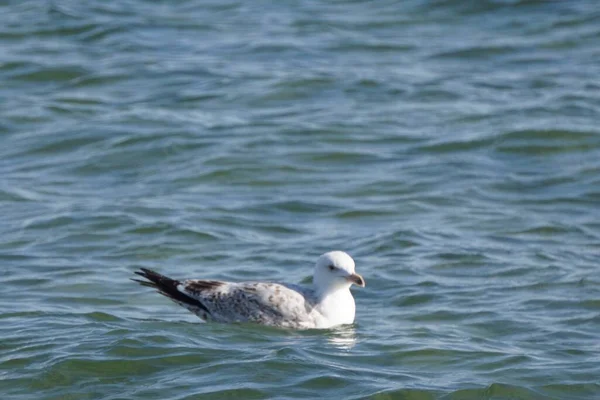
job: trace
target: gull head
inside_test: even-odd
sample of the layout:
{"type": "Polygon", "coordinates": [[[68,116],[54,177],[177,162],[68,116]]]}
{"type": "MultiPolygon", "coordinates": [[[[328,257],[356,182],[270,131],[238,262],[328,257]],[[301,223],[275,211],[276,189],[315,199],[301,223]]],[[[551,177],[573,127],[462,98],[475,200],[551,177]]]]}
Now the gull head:
{"type": "Polygon", "coordinates": [[[355,273],[355,262],[348,254],[342,251],[331,251],[320,256],[317,261],[313,277],[313,284],[317,287],[319,291],[324,292],[336,291],[340,289],[349,289],[353,283],[364,288],[365,282],[361,275],[355,273]]]}

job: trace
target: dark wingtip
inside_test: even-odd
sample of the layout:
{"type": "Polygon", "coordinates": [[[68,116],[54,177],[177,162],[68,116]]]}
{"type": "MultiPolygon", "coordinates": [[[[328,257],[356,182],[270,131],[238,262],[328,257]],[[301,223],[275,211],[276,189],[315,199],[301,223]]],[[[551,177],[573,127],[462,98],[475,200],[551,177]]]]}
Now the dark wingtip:
{"type": "Polygon", "coordinates": [[[141,267],[140,270],[144,273],[149,274],[147,273],[152,274],[158,274],[154,271],[146,268],[141,267]]]}
{"type": "Polygon", "coordinates": [[[141,276],[152,282],[156,283],[154,284],[159,284],[160,281],[165,281],[167,282],[176,281],[172,279],[158,273],[152,270],[145,268],[140,268],[140,270],[138,271],[134,271],[134,274],[141,276]]]}
{"type": "Polygon", "coordinates": [[[181,284],[180,281],[172,279],[146,268],[140,268],[140,271],[133,271],[136,275],[141,276],[147,280],[131,278],[130,279],[144,286],[154,288],[161,294],[174,300],[179,303],[191,305],[199,308],[203,310],[207,313],[209,312],[205,305],[201,303],[198,299],[193,298],[179,291],[177,286],[181,284]]]}
{"type": "Polygon", "coordinates": [[[179,283],[179,281],[174,280],[149,269],[141,267],[139,271],[134,271],[134,275],[135,274],[142,277],[146,279],[146,280],[131,278],[130,279],[135,282],[139,283],[140,285],[157,289],[162,290],[166,287],[175,288],[179,283]]]}
{"type": "Polygon", "coordinates": [[[143,286],[154,288],[156,288],[156,284],[155,284],[152,282],[150,282],[138,279],[132,278],[129,279],[131,280],[138,283],[143,286]]]}

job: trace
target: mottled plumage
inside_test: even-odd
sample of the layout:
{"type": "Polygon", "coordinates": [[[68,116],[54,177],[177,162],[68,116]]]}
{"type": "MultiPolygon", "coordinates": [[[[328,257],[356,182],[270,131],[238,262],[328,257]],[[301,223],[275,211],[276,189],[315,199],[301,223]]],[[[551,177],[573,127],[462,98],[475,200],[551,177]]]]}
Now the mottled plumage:
{"type": "Polygon", "coordinates": [[[147,280],[133,279],[145,286],[151,287],[194,313],[204,320],[227,323],[232,322],[247,322],[298,329],[317,328],[328,328],[332,326],[353,322],[355,310],[354,300],[349,290],[352,283],[365,286],[361,276],[354,273],[354,261],[344,252],[330,252],[321,256],[317,262],[313,279],[313,287],[263,282],[242,282],[238,283],[219,281],[190,279],[181,281],[172,279],[145,268],[134,272],[147,280]]]}

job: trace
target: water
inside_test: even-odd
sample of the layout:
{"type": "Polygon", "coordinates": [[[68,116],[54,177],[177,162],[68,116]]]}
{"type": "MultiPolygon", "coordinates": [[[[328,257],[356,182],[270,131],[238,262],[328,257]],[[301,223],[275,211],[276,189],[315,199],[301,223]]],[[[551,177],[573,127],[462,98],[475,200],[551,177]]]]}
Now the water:
{"type": "Polygon", "coordinates": [[[0,387],[3,399],[187,399],[215,398],[532,399],[600,399],[600,8],[596,1],[460,0],[238,2],[163,1],[20,1],[0,4],[0,387]],[[128,280],[139,266],[174,276],[238,280],[268,279],[307,283],[317,255],[333,248],[352,253],[368,287],[356,290],[357,323],[339,330],[295,332],[254,326],[205,324],[157,294],[128,280]]]}

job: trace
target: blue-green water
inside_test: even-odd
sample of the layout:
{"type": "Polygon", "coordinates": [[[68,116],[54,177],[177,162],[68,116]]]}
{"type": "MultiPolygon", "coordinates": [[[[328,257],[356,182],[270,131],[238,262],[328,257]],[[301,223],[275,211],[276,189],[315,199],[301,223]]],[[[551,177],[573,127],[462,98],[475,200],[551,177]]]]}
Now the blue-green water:
{"type": "Polygon", "coordinates": [[[479,0],[212,2],[186,0],[34,1],[0,2],[0,369],[1,399],[187,399],[215,398],[534,399],[600,399],[600,6],[597,1],[479,0]],[[128,280],[137,267],[152,268],[177,278],[307,281],[319,253],[339,248],[353,255],[368,287],[356,291],[357,323],[341,330],[296,332],[252,326],[204,324],[166,299],[128,280]]]}

